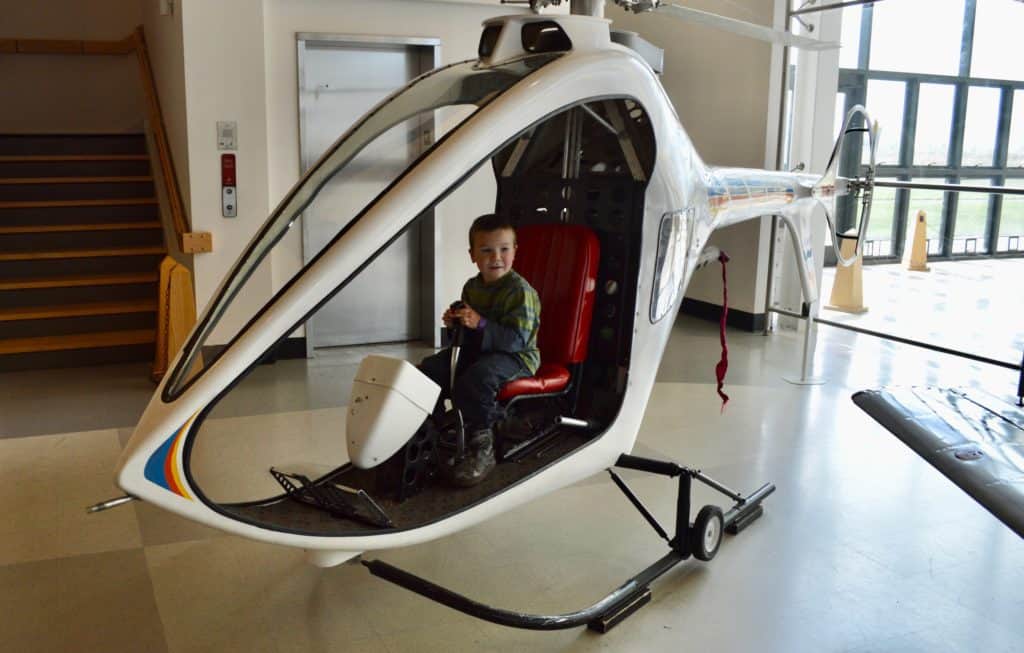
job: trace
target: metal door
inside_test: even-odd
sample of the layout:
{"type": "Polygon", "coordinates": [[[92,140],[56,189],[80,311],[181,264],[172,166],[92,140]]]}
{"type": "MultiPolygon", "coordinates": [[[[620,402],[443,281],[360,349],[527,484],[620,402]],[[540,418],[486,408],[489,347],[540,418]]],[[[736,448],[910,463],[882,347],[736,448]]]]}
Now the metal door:
{"type": "MultiPolygon", "coordinates": [[[[313,165],[330,145],[377,102],[436,64],[438,41],[430,39],[403,39],[300,34],[298,40],[300,132],[300,160],[303,173],[313,165]]],[[[307,352],[322,347],[415,340],[420,338],[424,287],[422,268],[432,267],[432,238],[421,239],[421,232],[432,229],[432,225],[414,225],[306,322],[307,352]]],[[[345,192],[332,192],[332,185],[341,186],[341,179],[333,179],[319,194],[317,203],[303,213],[303,258],[308,263],[344,226],[337,219],[347,220],[398,176],[432,139],[432,123],[419,117],[391,130],[358,155],[359,163],[345,180],[345,192]]]]}

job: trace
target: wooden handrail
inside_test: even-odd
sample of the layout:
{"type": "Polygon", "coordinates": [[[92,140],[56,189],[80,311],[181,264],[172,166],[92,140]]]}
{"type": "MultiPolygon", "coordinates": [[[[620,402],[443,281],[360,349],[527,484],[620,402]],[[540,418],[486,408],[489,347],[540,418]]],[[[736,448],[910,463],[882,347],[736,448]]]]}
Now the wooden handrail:
{"type": "Polygon", "coordinates": [[[29,39],[0,39],[0,53],[15,54],[75,54],[98,55],[119,55],[130,54],[135,48],[133,37],[128,37],[119,41],[71,40],[29,39]]]}
{"type": "Polygon", "coordinates": [[[159,162],[168,200],[178,245],[184,249],[183,243],[184,235],[190,231],[172,158],[149,56],[143,29],[140,24],[133,33],[134,49],[138,60],[149,120],[152,127],[159,162]]]}
{"type": "Polygon", "coordinates": [[[114,55],[121,55],[135,53],[139,66],[148,120],[151,126],[157,152],[156,156],[163,178],[173,226],[178,246],[185,253],[193,252],[185,244],[190,229],[184,206],[167,136],[143,29],[140,24],[129,37],[115,41],[25,39],[0,39],[0,54],[114,55]]]}

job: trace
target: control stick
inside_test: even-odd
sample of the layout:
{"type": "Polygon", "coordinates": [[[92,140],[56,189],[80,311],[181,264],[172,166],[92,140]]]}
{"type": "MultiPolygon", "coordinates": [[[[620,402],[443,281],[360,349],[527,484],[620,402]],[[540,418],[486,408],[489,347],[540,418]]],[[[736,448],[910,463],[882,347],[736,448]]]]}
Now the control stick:
{"type": "MultiPolygon", "coordinates": [[[[456,421],[456,461],[461,461],[465,454],[465,427],[461,411],[454,405],[454,390],[458,361],[465,334],[465,327],[460,320],[454,320],[451,327],[451,348],[449,395],[456,421]]],[[[455,301],[449,307],[452,311],[465,308],[466,304],[461,301],[455,301]]]]}

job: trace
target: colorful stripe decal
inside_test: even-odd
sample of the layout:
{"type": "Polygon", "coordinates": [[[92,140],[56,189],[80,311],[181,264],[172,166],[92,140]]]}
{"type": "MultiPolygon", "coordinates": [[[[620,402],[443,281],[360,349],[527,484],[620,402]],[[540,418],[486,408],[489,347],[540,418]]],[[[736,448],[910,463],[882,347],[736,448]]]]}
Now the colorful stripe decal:
{"type": "Polygon", "coordinates": [[[145,465],[144,476],[153,483],[189,500],[193,500],[186,488],[184,481],[184,473],[181,454],[184,439],[194,419],[194,415],[189,420],[166,440],[151,456],[145,465]]]}

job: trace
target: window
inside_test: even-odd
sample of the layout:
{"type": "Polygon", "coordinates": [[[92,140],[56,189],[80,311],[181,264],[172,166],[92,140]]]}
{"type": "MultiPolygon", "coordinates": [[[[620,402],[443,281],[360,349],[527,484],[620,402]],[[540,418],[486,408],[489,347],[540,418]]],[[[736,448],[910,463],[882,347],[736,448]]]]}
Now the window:
{"type": "MultiPolygon", "coordinates": [[[[881,126],[876,178],[924,183],[1021,186],[1024,182],[1024,42],[1020,34],[1024,21],[1024,2],[1013,0],[896,0],[843,7],[836,114],[855,104],[864,104],[881,126]]],[[[927,212],[929,254],[941,258],[999,254],[1024,255],[1017,233],[1024,232],[1024,197],[987,193],[961,193],[939,190],[878,188],[868,237],[875,245],[867,250],[866,258],[894,260],[902,255],[911,222],[919,209],[927,212]]],[[[837,216],[840,229],[848,229],[857,220],[852,206],[844,206],[837,216]]],[[[867,139],[858,134],[862,151],[861,166],[867,161],[867,139]]],[[[855,158],[841,174],[854,175],[855,158]]]]}
{"type": "MultiPolygon", "coordinates": [[[[983,193],[969,192],[960,192],[958,195],[954,236],[952,244],[952,253],[957,254],[974,254],[987,252],[987,247],[985,237],[989,211],[992,195],[983,193]]],[[[976,186],[987,186],[992,185],[989,179],[963,179],[961,183],[976,186]]]]}
{"type": "MultiPolygon", "coordinates": [[[[885,137],[880,139],[876,154],[876,164],[898,164],[900,160],[900,146],[902,131],[906,85],[902,82],[875,80],[869,80],[867,90],[867,107],[873,120],[879,123],[884,131],[885,137]]],[[[867,164],[869,158],[869,139],[864,138],[862,161],[867,164]]]]}
{"type": "Polygon", "coordinates": [[[1024,167],[1024,90],[1016,90],[1012,96],[1012,103],[1011,124],[1008,147],[1007,167],[1024,167]]]}
{"type": "Polygon", "coordinates": [[[957,75],[959,70],[964,13],[964,0],[897,0],[877,4],[873,9],[871,32],[869,66],[871,70],[894,71],[946,75],[957,75]],[[908,26],[918,26],[915,32],[908,31],[908,26]]]}
{"type": "Polygon", "coordinates": [[[964,128],[962,166],[992,166],[994,162],[1000,99],[1000,92],[999,88],[978,87],[974,86],[969,88],[967,104],[966,120],[964,128]]]}
{"type": "Polygon", "coordinates": [[[651,322],[657,322],[670,312],[681,292],[695,211],[691,208],[686,210],[669,213],[663,216],[659,230],[659,237],[655,268],[655,277],[652,290],[653,294],[651,305],[651,322]]]}
{"type": "Polygon", "coordinates": [[[1024,59],[1024,42],[1021,38],[1021,29],[1024,24],[1024,3],[1013,0],[982,0],[977,3],[973,40],[974,44],[971,61],[970,77],[1012,80],[1019,80],[1022,75],[1021,63],[1024,59]]]}
{"type": "Polygon", "coordinates": [[[859,50],[861,30],[861,17],[862,13],[859,7],[848,7],[843,9],[842,20],[842,30],[840,56],[840,68],[859,68],[859,50]]]}
{"type": "Polygon", "coordinates": [[[943,166],[947,164],[953,114],[954,86],[946,84],[920,84],[913,163],[918,166],[943,166]],[[925,107],[924,112],[919,107],[925,107]]]}
{"type": "MultiPolygon", "coordinates": [[[[997,241],[997,251],[1004,252],[1024,252],[1024,195],[1003,195],[1002,200],[1002,209],[999,233],[997,241]]],[[[1005,185],[1011,187],[1024,188],[1024,178],[1006,179],[1005,185]]]]}
{"type": "MultiPolygon", "coordinates": [[[[896,208],[897,189],[886,187],[879,187],[874,190],[872,206],[866,240],[876,243],[872,248],[876,256],[883,255],[889,255],[893,249],[892,244],[894,219],[896,208]]],[[[887,179],[884,181],[897,181],[894,179],[887,179]]]]}
{"type": "MultiPolygon", "coordinates": [[[[948,193],[938,190],[912,189],[909,193],[909,218],[915,218],[919,211],[924,211],[926,215],[928,254],[939,254],[941,250],[941,244],[945,198],[948,193]]],[[[922,178],[911,181],[926,183],[946,180],[940,180],[922,178]]],[[[908,232],[908,237],[913,235],[908,232]]],[[[912,225],[912,221],[907,223],[912,225]]]]}

